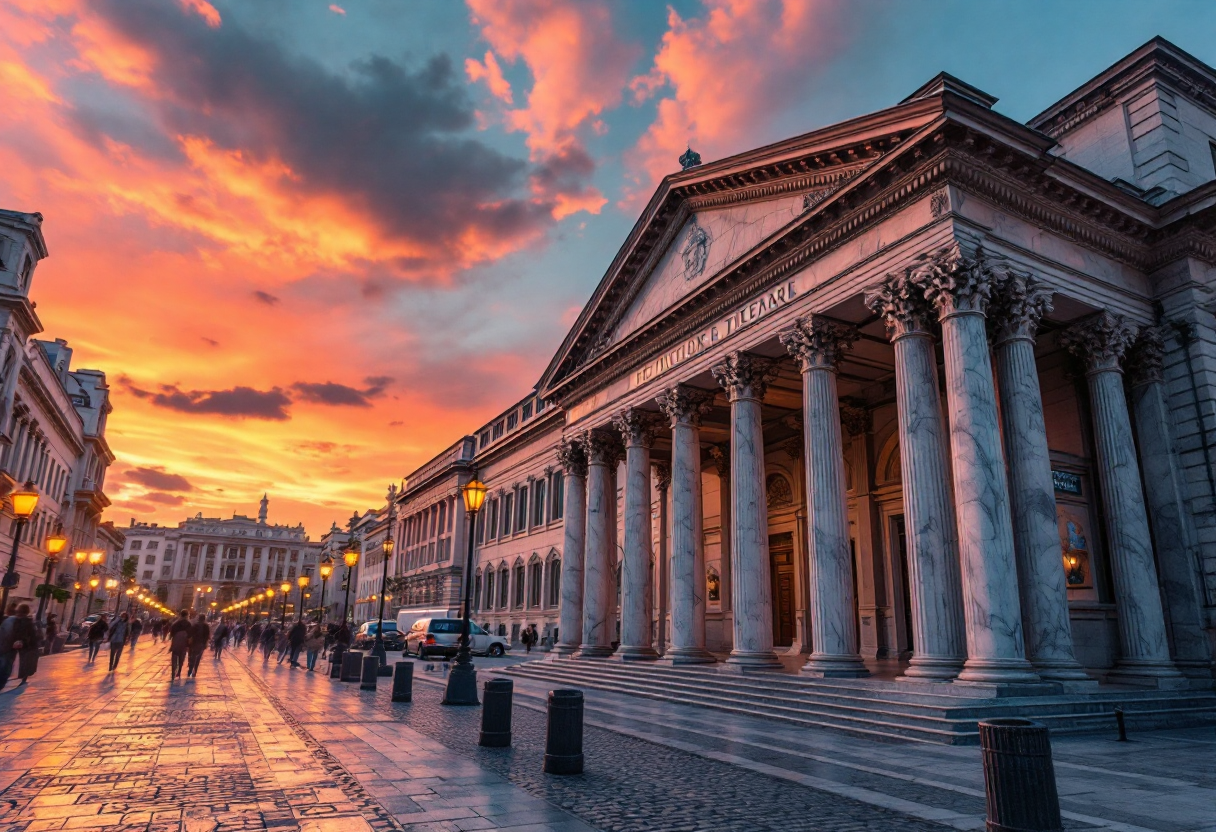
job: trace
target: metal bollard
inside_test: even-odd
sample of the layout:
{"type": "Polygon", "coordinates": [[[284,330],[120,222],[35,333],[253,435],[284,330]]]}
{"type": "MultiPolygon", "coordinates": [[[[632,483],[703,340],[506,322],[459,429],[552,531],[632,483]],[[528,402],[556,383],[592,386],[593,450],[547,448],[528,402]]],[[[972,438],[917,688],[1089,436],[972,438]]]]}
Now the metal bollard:
{"type": "Polygon", "coordinates": [[[502,748],[511,746],[511,732],[513,689],[513,681],[509,679],[495,678],[486,681],[483,686],[483,704],[481,730],[478,744],[483,747],[502,748]]]}
{"type": "Polygon", "coordinates": [[[391,702],[412,702],[412,685],[414,664],[410,661],[395,662],[394,669],[391,702]]]}
{"type": "Polygon", "coordinates": [[[341,675],[342,659],[346,652],[344,648],[336,645],[331,651],[330,656],[330,667],[329,678],[334,679],[341,679],[341,675]]]}
{"type": "Polygon", "coordinates": [[[377,687],[377,681],[380,666],[378,657],[373,655],[362,658],[361,679],[360,689],[367,691],[375,691],[377,687]]]}
{"type": "Polygon", "coordinates": [[[346,651],[343,655],[340,678],[342,682],[356,682],[360,681],[363,655],[360,651],[346,651]]]}
{"type": "Polygon", "coordinates": [[[978,722],[983,759],[986,794],[988,832],[1062,832],[1062,822],[1051,754],[1049,731],[1045,725],[1023,718],[1005,718],[978,722]]]}
{"type": "Polygon", "coordinates": [[[550,690],[548,701],[548,723],[543,770],[547,773],[558,775],[582,774],[584,765],[583,744],[583,717],[584,703],[582,691],[573,689],[550,690]]]}
{"type": "Polygon", "coordinates": [[[1118,734],[1117,741],[1124,742],[1128,741],[1126,730],[1125,717],[1122,707],[1115,707],[1114,714],[1116,719],[1118,734]]]}

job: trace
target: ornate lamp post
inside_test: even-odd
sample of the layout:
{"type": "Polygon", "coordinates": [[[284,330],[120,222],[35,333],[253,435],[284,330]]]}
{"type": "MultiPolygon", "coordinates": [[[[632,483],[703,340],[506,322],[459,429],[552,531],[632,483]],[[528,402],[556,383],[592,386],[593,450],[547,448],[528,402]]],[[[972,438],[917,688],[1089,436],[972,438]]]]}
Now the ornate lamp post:
{"type": "Polygon", "coordinates": [[[13,530],[13,540],[11,552],[6,571],[1,582],[2,588],[0,595],[0,618],[4,617],[10,591],[19,581],[19,576],[16,571],[19,544],[26,524],[36,508],[39,500],[39,494],[32,482],[27,482],[22,490],[14,492],[10,496],[12,510],[16,520],[13,530]]]}
{"type": "Polygon", "coordinates": [[[487,487],[475,477],[462,488],[466,512],[469,516],[468,543],[466,564],[462,576],[463,615],[460,642],[455,664],[450,672],[442,705],[478,705],[476,672],[471,659],[470,644],[470,625],[471,593],[474,553],[474,537],[476,517],[484,502],[487,487]]]}
{"type": "Polygon", "coordinates": [[[48,554],[46,565],[45,594],[40,598],[36,618],[40,624],[43,619],[43,615],[48,603],[53,570],[58,563],[59,556],[66,545],[67,539],[62,533],[60,524],[57,523],[56,531],[46,537],[46,546],[48,554]]]}
{"type": "Polygon", "coordinates": [[[121,593],[114,592],[119,585],[119,581],[114,578],[107,578],[104,585],[108,592],[114,594],[115,600],[115,604],[114,615],[117,616],[119,611],[119,604],[121,597],[121,593]]]}
{"type": "Polygon", "coordinates": [[[386,664],[386,653],[383,643],[383,619],[385,600],[385,594],[389,561],[395,543],[389,531],[382,545],[383,560],[382,581],[379,596],[379,606],[377,631],[371,654],[377,657],[381,666],[386,664]]]}
{"type": "Polygon", "coordinates": [[[343,623],[347,623],[349,608],[350,583],[352,576],[352,572],[358,561],[359,557],[359,553],[355,546],[354,541],[352,537],[343,556],[344,563],[346,567],[345,588],[345,595],[343,609],[343,623]]]}
{"type": "Polygon", "coordinates": [[[131,613],[133,609],[134,599],[136,592],[135,588],[128,588],[125,592],[128,598],[128,607],[127,609],[128,613],[131,613]]]}
{"type": "Polygon", "coordinates": [[[95,591],[102,581],[99,576],[93,574],[88,581],[90,589],[88,605],[86,609],[86,616],[91,608],[94,598],[95,591]]]}
{"type": "Polygon", "coordinates": [[[285,580],[280,586],[280,591],[283,597],[283,601],[280,626],[282,628],[285,624],[286,607],[288,598],[291,588],[291,584],[285,580]]]}
{"type": "Polygon", "coordinates": [[[88,556],[88,552],[79,550],[74,553],[73,557],[77,565],[77,571],[75,583],[75,591],[74,595],[71,615],[68,626],[69,634],[74,623],[81,587],[81,572],[84,563],[88,556]]]}
{"type": "Polygon", "coordinates": [[[326,593],[328,579],[332,574],[334,567],[334,562],[332,558],[328,556],[319,563],[319,571],[322,581],[322,589],[319,606],[319,611],[318,622],[323,624],[326,617],[325,597],[326,593]]]}
{"type": "Polygon", "coordinates": [[[297,580],[297,584],[299,588],[299,608],[297,621],[302,623],[305,603],[305,591],[309,585],[310,579],[308,575],[300,575],[297,580]]]}

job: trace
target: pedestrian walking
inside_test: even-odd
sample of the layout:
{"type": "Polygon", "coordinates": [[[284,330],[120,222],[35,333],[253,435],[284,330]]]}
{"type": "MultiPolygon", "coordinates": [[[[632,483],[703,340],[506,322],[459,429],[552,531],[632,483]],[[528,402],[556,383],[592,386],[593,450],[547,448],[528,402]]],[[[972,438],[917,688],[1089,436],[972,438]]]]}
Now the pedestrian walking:
{"type": "Polygon", "coordinates": [[[263,628],[259,622],[255,622],[250,628],[247,635],[248,641],[248,652],[251,656],[259,646],[263,628]]]}
{"type": "Polygon", "coordinates": [[[333,643],[334,648],[340,647],[343,652],[349,649],[352,641],[351,632],[346,622],[342,622],[335,633],[333,643]]]}
{"type": "Polygon", "coordinates": [[[131,621],[129,626],[130,632],[129,645],[133,654],[133,652],[138,639],[143,631],[144,625],[141,619],[137,617],[131,621]]]}
{"type": "Polygon", "coordinates": [[[228,624],[222,620],[216,628],[213,641],[214,657],[217,661],[221,658],[229,633],[229,629],[228,624]]]}
{"type": "Polygon", "coordinates": [[[179,612],[179,616],[168,629],[168,636],[170,643],[171,669],[171,681],[180,677],[189,649],[191,628],[187,610],[183,609],[179,612]]]}
{"type": "Polygon", "coordinates": [[[36,672],[39,647],[38,631],[35,624],[29,615],[29,604],[18,604],[13,610],[13,614],[6,617],[0,625],[0,689],[5,687],[15,667],[20,679],[20,685],[26,684],[27,678],[36,672]]]}
{"type": "Polygon", "coordinates": [[[525,653],[530,653],[533,645],[538,641],[538,635],[533,624],[529,624],[525,629],[521,636],[521,641],[525,648],[525,653]]]}
{"type": "Polygon", "coordinates": [[[233,631],[233,645],[234,649],[240,647],[246,633],[246,629],[244,623],[238,623],[233,631]]]}
{"type": "Polygon", "coordinates": [[[303,645],[306,653],[306,669],[309,671],[314,671],[317,660],[325,645],[325,638],[321,627],[318,623],[310,627],[303,645]]]}
{"type": "Polygon", "coordinates": [[[88,645],[88,662],[94,661],[99,652],[103,640],[109,628],[109,625],[105,614],[101,614],[95,622],[89,627],[87,635],[88,645]]]}
{"type": "Polygon", "coordinates": [[[57,616],[52,613],[47,616],[45,631],[45,636],[44,647],[46,655],[50,655],[55,648],[55,641],[59,632],[57,616]]]}
{"type": "Polygon", "coordinates": [[[281,664],[287,655],[289,644],[288,629],[284,627],[278,634],[276,646],[277,655],[277,663],[281,664]]]}
{"type": "Polygon", "coordinates": [[[129,631],[129,613],[123,612],[117,620],[110,627],[108,632],[110,645],[109,672],[113,672],[117,666],[127,640],[129,631]]]}
{"type": "Polygon", "coordinates": [[[288,633],[289,653],[290,658],[289,662],[289,666],[293,668],[299,668],[298,658],[307,638],[308,627],[301,621],[297,621],[290,629],[288,633]]]}
{"type": "Polygon", "coordinates": [[[263,653],[263,664],[268,663],[270,656],[274,649],[277,637],[276,629],[273,624],[268,624],[263,631],[260,638],[260,642],[263,653]]]}
{"type": "Polygon", "coordinates": [[[196,621],[190,629],[190,642],[187,671],[187,678],[196,677],[198,667],[209,643],[211,633],[210,628],[206,621],[205,615],[199,614],[196,621]]]}
{"type": "Polygon", "coordinates": [[[165,622],[163,618],[155,618],[151,624],[151,636],[154,643],[158,643],[160,642],[165,631],[165,622]]]}

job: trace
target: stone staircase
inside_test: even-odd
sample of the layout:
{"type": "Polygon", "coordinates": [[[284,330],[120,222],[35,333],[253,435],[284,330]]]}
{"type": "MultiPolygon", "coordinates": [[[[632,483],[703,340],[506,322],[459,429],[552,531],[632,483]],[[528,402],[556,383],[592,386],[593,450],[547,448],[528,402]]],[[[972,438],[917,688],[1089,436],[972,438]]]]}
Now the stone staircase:
{"type": "Polygon", "coordinates": [[[1129,731],[1216,725],[1216,693],[1210,690],[1158,691],[1106,685],[1092,692],[1032,696],[972,697],[944,684],[915,685],[879,680],[822,680],[781,673],[742,675],[718,673],[711,667],[673,667],[643,663],[622,663],[605,660],[542,659],[500,669],[502,673],[542,683],[549,688],[565,687],[609,691],[648,699],[700,706],[724,713],[744,714],[807,727],[825,728],[877,739],[899,738],[947,744],[978,744],[978,720],[1001,717],[1024,717],[1041,721],[1055,733],[1115,731],[1114,709],[1122,706],[1129,731]]]}

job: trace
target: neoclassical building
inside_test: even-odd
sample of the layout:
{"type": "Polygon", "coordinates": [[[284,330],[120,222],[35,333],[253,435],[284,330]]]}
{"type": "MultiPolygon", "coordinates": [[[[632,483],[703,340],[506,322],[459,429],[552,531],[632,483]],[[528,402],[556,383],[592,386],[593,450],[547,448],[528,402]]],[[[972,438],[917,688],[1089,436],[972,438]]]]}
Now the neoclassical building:
{"type": "Polygon", "coordinates": [[[783,669],[795,653],[806,677],[859,678],[884,668],[904,682],[950,682],[1027,691],[1092,690],[1096,680],[1164,690],[1211,687],[1216,596],[1216,70],[1157,38],[1022,125],[992,110],[995,98],[949,75],[940,75],[889,109],[707,164],[692,154],[662,182],[527,401],[550,403],[546,415],[478,442],[442,486],[450,499],[473,468],[492,487],[485,535],[478,529],[477,621],[538,623],[556,635],[555,657],[717,665],[727,673],[783,669]],[[533,563],[544,600],[548,571],[559,576],[552,605],[529,606],[533,563]],[[533,514],[538,482],[552,496],[558,481],[563,506],[533,514]]]}

